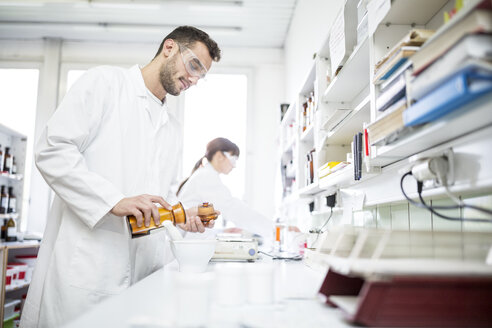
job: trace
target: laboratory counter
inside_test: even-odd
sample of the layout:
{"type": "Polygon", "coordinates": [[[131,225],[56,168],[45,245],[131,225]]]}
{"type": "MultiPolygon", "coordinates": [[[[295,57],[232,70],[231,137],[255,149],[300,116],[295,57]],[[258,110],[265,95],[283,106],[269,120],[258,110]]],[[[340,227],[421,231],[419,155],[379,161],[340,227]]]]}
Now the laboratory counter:
{"type": "Polygon", "coordinates": [[[239,265],[243,274],[239,280],[234,280],[234,273],[229,264],[210,262],[206,272],[199,274],[184,274],[178,271],[177,261],[172,262],[121,293],[102,302],[66,326],[70,328],[103,327],[115,327],[148,328],[190,326],[213,327],[283,327],[332,327],[354,327],[344,320],[341,311],[325,305],[318,297],[318,291],[326,274],[312,269],[300,261],[287,261],[265,259],[252,263],[243,263],[239,265]],[[274,303],[261,305],[262,295],[251,295],[261,302],[252,305],[251,298],[246,297],[262,283],[254,284],[252,289],[248,288],[251,284],[251,277],[248,273],[260,267],[259,273],[263,270],[262,266],[270,267],[273,279],[272,298],[274,303]]]}

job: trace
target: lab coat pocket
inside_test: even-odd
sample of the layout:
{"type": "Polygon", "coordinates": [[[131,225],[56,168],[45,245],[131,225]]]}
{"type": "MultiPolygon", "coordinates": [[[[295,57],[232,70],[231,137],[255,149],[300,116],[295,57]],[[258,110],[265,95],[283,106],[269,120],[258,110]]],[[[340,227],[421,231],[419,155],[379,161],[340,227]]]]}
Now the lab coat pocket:
{"type": "Polygon", "coordinates": [[[110,294],[116,294],[127,288],[130,283],[130,270],[129,239],[126,234],[102,229],[96,229],[84,233],[75,249],[71,262],[69,272],[71,285],[80,288],[110,294]]]}

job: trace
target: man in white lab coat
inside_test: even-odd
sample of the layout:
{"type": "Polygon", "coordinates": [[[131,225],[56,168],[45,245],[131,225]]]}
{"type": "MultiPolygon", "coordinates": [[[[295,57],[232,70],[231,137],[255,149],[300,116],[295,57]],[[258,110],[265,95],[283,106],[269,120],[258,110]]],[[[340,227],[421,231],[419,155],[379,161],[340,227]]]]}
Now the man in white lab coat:
{"type": "MultiPolygon", "coordinates": [[[[166,249],[165,234],[159,233],[131,240],[125,219],[125,215],[135,215],[140,223],[149,224],[151,217],[158,218],[156,203],[168,208],[170,203],[176,202],[170,187],[175,181],[180,157],[181,131],[178,122],[168,114],[165,99],[167,94],[178,95],[204,77],[212,62],[220,60],[220,50],[215,42],[204,32],[192,27],[183,26],[176,29],[164,39],[155,58],[143,68],[136,66],[129,69],[108,66],[91,69],[74,84],[48,123],[36,147],[35,154],[37,167],[56,194],[48,220],[32,281],[22,315],[21,327],[57,327],[65,324],[108,296],[116,294],[165,265],[166,249]]],[[[187,211],[188,223],[181,227],[188,231],[204,231],[204,227],[194,211],[187,211]]]]}

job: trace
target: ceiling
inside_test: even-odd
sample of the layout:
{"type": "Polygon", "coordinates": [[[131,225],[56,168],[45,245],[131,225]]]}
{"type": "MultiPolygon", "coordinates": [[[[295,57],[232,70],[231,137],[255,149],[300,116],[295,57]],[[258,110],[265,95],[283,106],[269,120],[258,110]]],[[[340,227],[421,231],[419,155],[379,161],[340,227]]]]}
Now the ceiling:
{"type": "Polygon", "coordinates": [[[37,39],[45,37],[55,37],[70,40],[78,40],[157,43],[174,28],[180,25],[192,25],[207,31],[221,46],[240,47],[263,47],[282,48],[284,44],[297,0],[144,0],[53,0],[49,1],[35,0],[0,0],[0,39],[37,39]]]}

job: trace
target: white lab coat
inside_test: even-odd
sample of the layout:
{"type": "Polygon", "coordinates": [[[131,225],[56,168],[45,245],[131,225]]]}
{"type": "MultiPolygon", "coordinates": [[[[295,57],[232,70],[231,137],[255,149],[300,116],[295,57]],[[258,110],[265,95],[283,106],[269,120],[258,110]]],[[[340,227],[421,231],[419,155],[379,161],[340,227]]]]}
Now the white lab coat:
{"type": "Polygon", "coordinates": [[[149,96],[139,66],[126,69],[105,66],[91,69],[74,84],[48,123],[37,145],[35,152],[37,167],[56,194],[48,219],[36,266],[23,313],[21,326],[26,328],[35,327],[58,327],[68,322],[108,296],[119,293],[129,286],[163,266],[168,250],[165,233],[159,233],[131,240],[125,219],[108,213],[121,198],[143,194],[160,195],[170,203],[176,203],[170,188],[177,174],[181,133],[179,123],[169,115],[165,103],[160,117],[152,121],[149,109],[149,96]]]}
{"type": "Polygon", "coordinates": [[[219,174],[210,163],[207,163],[195,171],[184,185],[179,193],[178,198],[186,208],[197,206],[204,202],[209,202],[213,204],[216,209],[220,211],[225,220],[231,221],[238,227],[260,235],[264,238],[271,239],[273,234],[273,221],[253,209],[244,202],[233,196],[227,187],[221,180],[219,174]]]}

